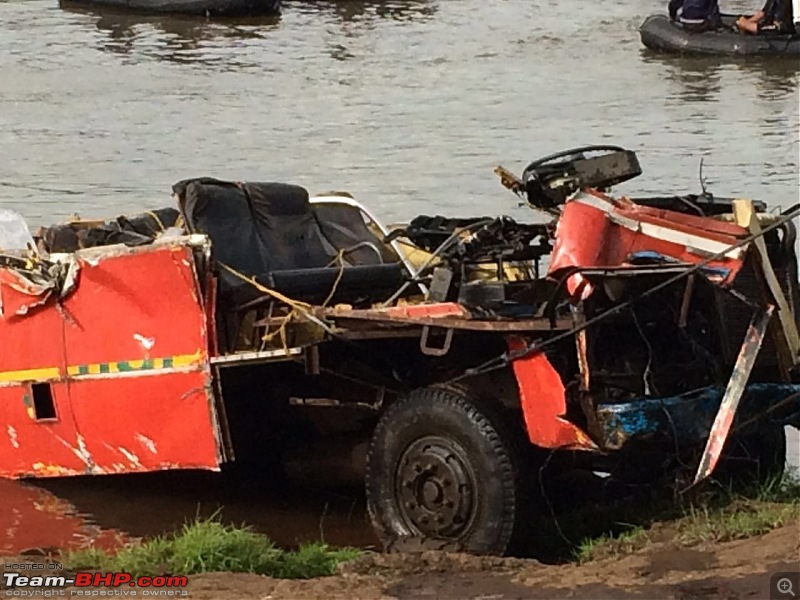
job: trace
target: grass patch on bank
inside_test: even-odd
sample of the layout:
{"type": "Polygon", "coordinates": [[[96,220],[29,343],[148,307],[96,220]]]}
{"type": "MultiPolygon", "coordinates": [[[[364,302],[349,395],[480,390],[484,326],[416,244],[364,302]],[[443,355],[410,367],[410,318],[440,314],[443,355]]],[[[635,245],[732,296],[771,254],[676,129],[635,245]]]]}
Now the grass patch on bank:
{"type": "Polygon", "coordinates": [[[682,505],[674,503],[654,512],[648,523],[635,525],[615,522],[617,532],[584,539],[575,550],[575,558],[580,562],[630,554],[643,548],[650,543],[670,541],[687,547],[706,542],[723,542],[755,536],[800,519],[800,481],[790,480],[782,482],[775,480],[747,494],[738,494],[728,490],[716,490],[682,505]]]}
{"type": "Polygon", "coordinates": [[[287,579],[307,579],[335,574],[339,564],[356,558],[361,553],[355,548],[332,548],[322,543],[305,544],[296,550],[286,550],[276,547],[270,539],[245,527],[237,527],[223,524],[215,517],[205,520],[197,520],[187,524],[174,535],[153,538],[124,548],[115,553],[93,548],[68,552],[62,558],[73,569],[129,572],[135,576],[171,574],[187,575],[208,572],[233,572],[252,573],[287,579]]]}

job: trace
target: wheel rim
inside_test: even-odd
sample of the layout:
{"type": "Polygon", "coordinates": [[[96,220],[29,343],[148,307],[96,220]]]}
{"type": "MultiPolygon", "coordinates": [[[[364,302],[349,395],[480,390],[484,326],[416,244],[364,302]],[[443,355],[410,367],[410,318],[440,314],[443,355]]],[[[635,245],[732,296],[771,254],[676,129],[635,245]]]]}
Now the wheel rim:
{"type": "Polygon", "coordinates": [[[398,501],[400,515],[409,527],[425,537],[457,538],[469,528],[476,512],[475,475],[465,450],[453,440],[436,436],[431,436],[417,440],[407,447],[400,458],[395,476],[395,497],[398,501]]]}

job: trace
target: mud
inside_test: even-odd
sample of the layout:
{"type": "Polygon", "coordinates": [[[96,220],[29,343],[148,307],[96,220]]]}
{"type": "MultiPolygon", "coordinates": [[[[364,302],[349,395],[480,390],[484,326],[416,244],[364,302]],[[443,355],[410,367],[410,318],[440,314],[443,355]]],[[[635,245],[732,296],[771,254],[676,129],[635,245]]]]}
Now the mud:
{"type": "Polygon", "coordinates": [[[253,575],[209,574],[190,578],[190,597],[198,600],[252,598],[288,599],[292,598],[433,600],[448,598],[494,600],[529,600],[563,598],[591,600],[615,599],[734,600],[770,598],[770,578],[774,573],[800,570],[800,522],[794,522],[762,536],[720,544],[701,545],[691,549],[681,548],[671,541],[654,544],[633,555],[606,559],[583,565],[546,565],[533,560],[484,558],[430,552],[418,555],[378,555],[369,553],[352,563],[343,565],[339,576],[307,581],[282,581],[253,575]]]}
{"type": "MultiPolygon", "coordinates": [[[[305,581],[280,580],[249,574],[212,573],[190,577],[189,597],[201,600],[237,598],[415,599],[468,598],[487,600],[563,598],[585,599],[656,598],[687,600],[769,599],[770,576],[779,571],[800,571],[800,520],[762,536],[721,544],[703,544],[690,548],[681,547],[668,527],[655,526],[651,539],[657,540],[634,554],[597,560],[586,564],[548,564],[533,559],[481,557],[435,552],[384,554],[368,551],[356,561],[343,565],[337,576],[305,581]]],[[[285,546],[322,538],[334,544],[375,548],[359,492],[323,491],[277,485],[270,487],[229,474],[187,473],[40,481],[35,486],[0,480],[0,494],[13,508],[0,517],[0,554],[23,561],[60,547],[113,546],[133,537],[146,536],[172,531],[193,515],[208,516],[221,509],[222,519],[234,523],[247,522],[285,546]]]]}
{"type": "MultiPolygon", "coordinates": [[[[0,480],[0,501],[13,509],[0,513],[0,554],[16,554],[97,545],[109,548],[133,539],[168,534],[181,528],[186,521],[218,515],[224,522],[236,525],[247,524],[256,531],[267,535],[280,546],[290,548],[306,542],[323,541],[333,545],[375,550],[379,546],[366,514],[362,487],[335,488],[308,480],[302,485],[270,476],[251,466],[232,465],[221,472],[180,471],[133,475],[29,480],[24,482],[0,480]]],[[[633,493],[608,486],[606,481],[587,472],[571,471],[548,483],[545,498],[539,498],[539,518],[532,530],[532,542],[524,556],[552,564],[570,560],[578,543],[585,538],[626,529],[623,523],[652,527],[650,539],[669,540],[676,534],[666,526],[654,523],[648,506],[653,500],[647,492],[633,493]]],[[[706,556],[684,551],[676,557],[674,569],[715,568],[706,556]]],[[[420,548],[396,547],[399,552],[417,552],[420,548]]]]}

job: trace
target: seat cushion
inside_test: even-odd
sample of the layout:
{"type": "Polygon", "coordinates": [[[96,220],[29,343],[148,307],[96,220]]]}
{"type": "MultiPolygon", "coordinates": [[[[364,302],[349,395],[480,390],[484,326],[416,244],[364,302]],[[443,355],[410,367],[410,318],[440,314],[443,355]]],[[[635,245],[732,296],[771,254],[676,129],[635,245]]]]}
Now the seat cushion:
{"type": "Polygon", "coordinates": [[[239,184],[206,178],[182,181],[172,187],[179,198],[182,212],[190,231],[208,234],[211,239],[218,260],[245,275],[252,276],[279,270],[325,267],[337,253],[322,237],[311,210],[307,191],[299,186],[281,183],[251,183],[239,184]]]}
{"type": "Polygon", "coordinates": [[[382,264],[381,241],[366,228],[360,215],[356,215],[360,224],[353,224],[354,215],[349,211],[342,227],[336,227],[326,219],[318,219],[312,210],[307,191],[299,186],[280,183],[231,183],[208,178],[181,181],[173,186],[189,231],[207,234],[211,239],[217,260],[240,274],[239,276],[224,268],[219,270],[221,299],[233,307],[241,306],[264,295],[241,277],[254,278],[263,285],[296,299],[311,302],[323,302],[336,286],[333,302],[364,302],[385,300],[404,282],[404,272],[400,262],[382,264]],[[358,248],[364,260],[375,264],[340,267],[334,264],[339,248],[346,249],[366,240],[378,247],[378,253],[367,247],[358,248]],[[325,235],[321,221],[325,221],[325,227],[332,239],[325,235]]]}

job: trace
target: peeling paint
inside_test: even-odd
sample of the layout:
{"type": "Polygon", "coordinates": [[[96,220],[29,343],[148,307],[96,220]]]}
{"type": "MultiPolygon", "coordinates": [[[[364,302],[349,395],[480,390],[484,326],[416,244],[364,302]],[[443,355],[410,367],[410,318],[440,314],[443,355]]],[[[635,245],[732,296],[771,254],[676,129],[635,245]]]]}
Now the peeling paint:
{"type": "Polygon", "coordinates": [[[78,433],[77,438],[78,446],[76,454],[83,460],[87,467],[93,467],[93,461],[91,455],[88,450],[86,446],[85,439],[78,433]]]}
{"type": "Polygon", "coordinates": [[[152,454],[157,454],[157,449],[154,441],[151,439],[141,434],[137,434],[136,439],[140,441],[152,454]]]}
{"type": "Polygon", "coordinates": [[[11,444],[15,449],[19,449],[19,444],[16,430],[13,426],[9,425],[7,429],[9,439],[11,444]]]}
{"type": "Polygon", "coordinates": [[[48,464],[41,462],[37,462],[32,465],[33,474],[49,476],[66,476],[80,474],[69,469],[56,465],[48,464]]]}
{"type": "Polygon", "coordinates": [[[56,438],[66,447],[71,450],[73,454],[81,460],[86,467],[86,474],[98,474],[103,473],[103,470],[97,467],[94,462],[90,452],[89,452],[84,439],[80,434],[77,434],[77,447],[74,447],[60,436],[56,435],[56,438]]]}
{"type": "Polygon", "coordinates": [[[155,338],[149,338],[145,337],[138,333],[137,333],[132,336],[136,340],[143,346],[145,350],[150,350],[154,347],[155,343],[155,338]]]}
{"type": "Polygon", "coordinates": [[[126,457],[130,462],[132,466],[138,469],[142,469],[142,466],[137,455],[120,446],[117,450],[126,457]]]}

